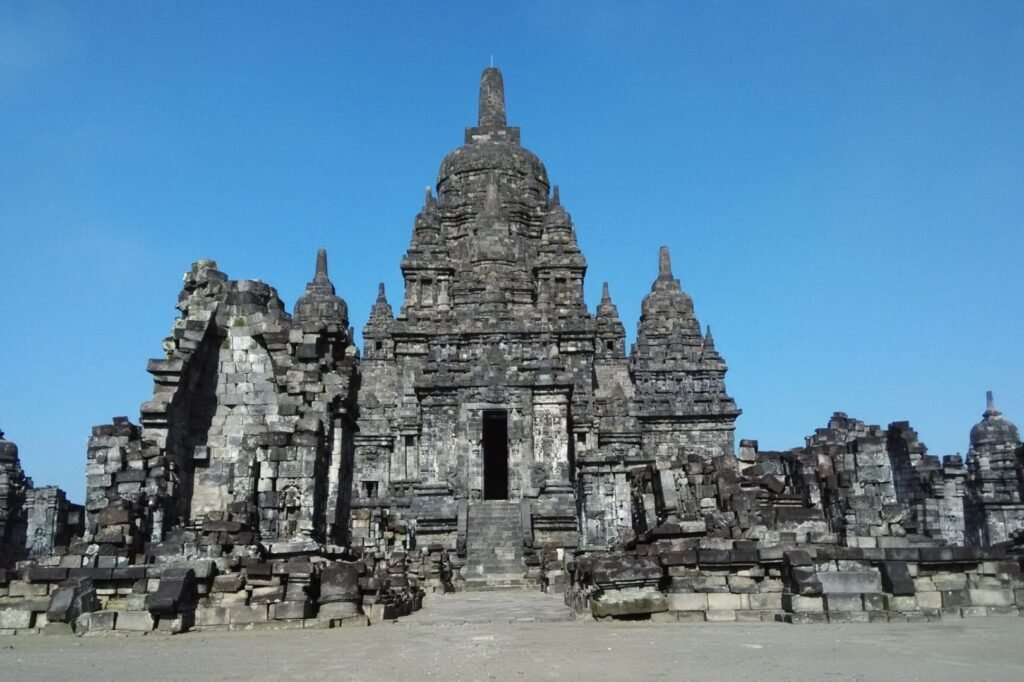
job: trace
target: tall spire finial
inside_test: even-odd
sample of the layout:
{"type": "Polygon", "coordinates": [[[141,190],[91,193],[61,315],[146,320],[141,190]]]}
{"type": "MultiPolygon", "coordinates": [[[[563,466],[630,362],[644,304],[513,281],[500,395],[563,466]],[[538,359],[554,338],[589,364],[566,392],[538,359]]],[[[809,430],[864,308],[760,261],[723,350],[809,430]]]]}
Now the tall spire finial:
{"type": "Polygon", "coordinates": [[[320,280],[324,280],[328,279],[328,273],[327,252],[325,248],[320,248],[317,252],[316,262],[315,279],[320,280]]]}
{"type": "Polygon", "coordinates": [[[984,414],[985,417],[1002,415],[995,405],[993,391],[990,390],[986,392],[986,410],[984,414]]]}
{"type": "Polygon", "coordinates": [[[560,192],[559,185],[555,184],[552,188],[552,192],[551,205],[556,206],[560,205],[560,192]]]}
{"type": "Polygon", "coordinates": [[[673,277],[671,266],[670,255],[668,247],[664,245],[660,247],[659,254],[659,270],[658,279],[672,279],[673,277]]]}
{"type": "Polygon", "coordinates": [[[386,302],[385,290],[385,286],[383,282],[380,282],[378,286],[377,302],[386,302]]]}
{"type": "Polygon", "coordinates": [[[602,303],[606,302],[610,302],[611,298],[610,297],[609,286],[607,281],[602,282],[602,303]]]}
{"type": "Polygon", "coordinates": [[[500,70],[492,66],[484,70],[481,77],[479,99],[479,107],[478,128],[492,127],[506,128],[506,117],[503,79],[500,70]]]}

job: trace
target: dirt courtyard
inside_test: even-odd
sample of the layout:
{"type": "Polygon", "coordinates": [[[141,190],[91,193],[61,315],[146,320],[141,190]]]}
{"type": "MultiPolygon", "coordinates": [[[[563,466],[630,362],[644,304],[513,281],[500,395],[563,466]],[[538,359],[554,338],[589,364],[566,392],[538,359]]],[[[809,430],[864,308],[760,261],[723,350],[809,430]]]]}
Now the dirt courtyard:
{"type": "Polygon", "coordinates": [[[0,638],[0,680],[107,680],[125,677],[186,680],[307,679],[379,680],[405,679],[478,680],[666,680],[670,679],[755,680],[1024,680],[1024,618],[998,617],[946,621],[938,623],[799,626],[771,623],[611,623],[564,619],[554,600],[543,605],[549,610],[535,620],[518,613],[505,617],[493,598],[480,595],[470,598],[444,598],[402,623],[327,630],[273,630],[134,636],[21,636],[0,638]]]}

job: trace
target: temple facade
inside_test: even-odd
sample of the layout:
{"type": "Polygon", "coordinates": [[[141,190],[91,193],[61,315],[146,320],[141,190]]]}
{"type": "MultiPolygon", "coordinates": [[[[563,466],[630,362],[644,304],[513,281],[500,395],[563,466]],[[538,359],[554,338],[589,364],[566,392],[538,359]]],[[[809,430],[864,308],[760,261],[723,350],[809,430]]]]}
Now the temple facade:
{"type": "Polygon", "coordinates": [[[586,306],[582,291],[587,263],[577,244],[574,225],[540,159],[521,145],[519,129],[507,125],[501,72],[491,67],[482,74],[477,125],[466,130],[464,144],[442,160],[434,194],[429,188],[401,265],[406,288],[397,316],[381,293],[365,327],[354,465],[354,507],[404,509],[423,536],[458,542],[459,528],[471,535],[484,529],[466,528],[477,506],[489,506],[492,517],[504,506],[509,519],[529,518],[545,543],[605,547],[632,527],[627,468],[691,453],[707,459],[733,452],[733,426],[739,411],[724,387],[725,364],[696,320],[692,303],[672,274],[667,248],[662,247],[657,277],[644,303],[635,346],[627,354],[624,329],[607,289],[595,315],[586,306]]]}

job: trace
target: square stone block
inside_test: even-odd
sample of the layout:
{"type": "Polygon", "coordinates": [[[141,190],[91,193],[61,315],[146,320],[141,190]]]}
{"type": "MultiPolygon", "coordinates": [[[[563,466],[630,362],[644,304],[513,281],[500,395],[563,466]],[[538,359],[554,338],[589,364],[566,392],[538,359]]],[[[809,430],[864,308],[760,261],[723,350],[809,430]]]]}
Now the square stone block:
{"type": "Polygon", "coordinates": [[[737,622],[760,622],[765,619],[763,617],[764,613],[760,610],[751,610],[743,610],[735,611],[735,618],[737,622]]]}
{"type": "Polygon", "coordinates": [[[197,626],[223,626],[229,624],[229,615],[227,607],[202,607],[196,609],[195,616],[195,621],[197,626]]]}
{"type": "Polygon", "coordinates": [[[143,611],[118,611],[116,618],[116,630],[121,631],[148,632],[153,630],[155,624],[153,616],[149,612],[143,611]]]}
{"type": "Polygon", "coordinates": [[[942,593],[935,591],[919,591],[916,596],[917,597],[918,607],[921,609],[941,609],[943,605],[942,600],[942,593]]]}
{"type": "Polygon", "coordinates": [[[668,610],[667,601],[664,594],[655,589],[643,588],[628,588],[619,590],[605,590],[599,598],[591,601],[591,609],[594,617],[621,616],[647,614],[668,610]]]}
{"type": "Polygon", "coordinates": [[[707,607],[709,610],[735,610],[743,608],[743,602],[740,594],[724,593],[707,593],[707,607]]]}
{"type": "Polygon", "coordinates": [[[890,611],[905,612],[918,610],[917,596],[904,596],[886,595],[886,609],[890,611]]]}
{"type": "Polygon", "coordinates": [[[107,632],[115,629],[117,615],[117,611],[96,611],[94,612],[81,614],[77,619],[75,625],[75,632],[81,634],[86,634],[92,632],[107,632]]]}
{"type": "Polygon", "coordinates": [[[706,619],[706,612],[702,610],[703,611],[681,611],[677,612],[677,620],[680,622],[704,622],[706,619]]]}
{"type": "Polygon", "coordinates": [[[359,606],[353,602],[334,602],[320,605],[318,613],[318,618],[332,620],[337,620],[359,616],[359,606]]]}
{"type": "Polygon", "coordinates": [[[668,593],[666,596],[669,611],[706,611],[708,607],[708,599],[709,595],[706,593],[668,593]]]}
{"type": "Polygon", "coordinates": [[[230,624],[248,624],[268,621],[268,609],[267,605],[234,605],[226,607],[230,624]]]}
{"type": "Polygon", "coordinates": [[[818,579],[822,586],[822,592],[826,594],[852,594],[873,593],[882,592],[881,578],[880,573],[873,571],[828,571],[817,573],[818,579]]]}
{"type": "Polygon", "coordinates": [[[707,622],[716,622],[735,621],[737,618],[737,611],[730,609],[710,609],[705,613],[707,622]]]}
{"type": "Polygon", "coordinates": [[[736,593],[755,593],[759,591],[758,584],[753,578],[733,575],[727,577],[728,586],[731,592],[736,593]]]}
{"type": "Polygon", "coordinates": [[[970,606],[1013,606],[1015,602],[1013,591],[1008,589],[967,589],[970,606]]]}
{"type": "Polygon", "coordinates": [[[11,580],[8,586],[8,595],[11,597],[42,597],[48,594],[48,583],[32,583],[20,580],[11,580]]]}
{"type": "Polygon", "coordinates": [[[29,610],[7,608],[9,609],[0,609],[0,629],[27,629],[33,627],[33,612],[29,610]]]}
{"type": "Polygon", "coordinates": [[[287,601],[271,605],[270,610],[270,617],[277,620],[294,619],[304,619],[312,616],[312,605],[306,601],[287,601]]]}
{"type": "Polygon", "coordinates": [[[825,610],[829,612],[850,612],[863,610],[863,601],[860,594],[825,594],[823,600],[825,610]]]}
{"type": "Polygon", "coordinates": [[[784,622],[795,624],[822,624],[827,623],[827,615],[823,612],[816,613],[812,612],[804,612],[802,613],[786,613],[784,616],[784,622]]]}
{"type": "Polygon", "coordinates": [[[755,610],[782,610],[782,596],[781,592],[766,593],[750,594],[749,599],[750,609],[755,610]]]}
{"type": "Polygon", "coordinates": [[[782,599],[783,607],[787,612],[796,613],[815,613],[824,611],[824,606],[822,597],[818,596],[806,596],[790,594],[783,594],[782,599]]]}
{"type": "Polygon", "coordinates": [[[830,623],[870,623],[871,619],[867,611],[834,611],[828,613],[828,619],[830,623]]]}
{"type": "Polygon", "coordinates": [[[659,612],[651,614],[650,621],[659,623],[670,622],[677,622],[677,612],[671,611],[666,611],[664,612],[659,612]]]}

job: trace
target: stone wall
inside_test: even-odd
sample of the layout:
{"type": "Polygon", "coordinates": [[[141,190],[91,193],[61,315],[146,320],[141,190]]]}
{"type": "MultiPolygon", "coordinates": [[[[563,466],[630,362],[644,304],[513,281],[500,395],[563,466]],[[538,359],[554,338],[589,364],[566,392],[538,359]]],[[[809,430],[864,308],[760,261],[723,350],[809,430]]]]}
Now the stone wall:
{"type": "Polygon", "coordinates": [[[0,430],[0,568],[13,567],[18,561],[43,557],[65,551],[74,536],[81,533],[83,520],[83,507],[69,502],[64,491],[54,486],[34,487],[32,479],[26,476],[21,466],[17,446],[4,438],[4,434],[0,430]]]}
{"type": "Polygon", "coordinates": [[[657,551],[653,545],[633,553],[594,553],[568,561],[567,568],[573,580],[566,599],[578,612],[598,618],[649,619],[664,621],[780,621],[798,623],[897,622],[1024,614],[1024,588],[1020,556],[1008,557],[1005,550],[972,548],[871,549],[823,547],[788,550],[773,548],[738,550],[705,549],[657,551]]]}

